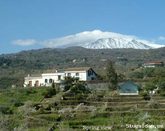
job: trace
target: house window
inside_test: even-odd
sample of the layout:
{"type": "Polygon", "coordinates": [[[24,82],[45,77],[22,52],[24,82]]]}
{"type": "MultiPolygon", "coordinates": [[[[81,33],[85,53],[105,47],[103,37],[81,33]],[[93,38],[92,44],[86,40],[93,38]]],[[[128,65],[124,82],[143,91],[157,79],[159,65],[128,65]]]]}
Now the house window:
{"type": "Polygon", "coordinates": [[[49,79],[49,83],[52,83],[54,81],[51,79],[49,79]]]}
{"type": "Polygon", "coordinates": [[[58,75],[58,80],[61,80],[61,75],[58,75]]]}
{"type": "Polygon", "coordinates": [[[71,76],[71,73],[68,73],[67,76],[71,76]]]}
{"type": "Polygon", "coordinates": [[[92,75],[90,70],[88,70],[88,76],[91,76],[92,75]]]}
{"type": "Polygon", "coordinates": [[[45,83],[48,83],[48,79],[45,79],[45,83]]]}
{"type": "Polygon", "coordinates": [[[79,75],[79,73],[76,73],[76,77],[80,76],[79,75]]]}
{"type": "Polygon", "coordinates": [[[93,75],[93,71],[92,70],[88,70],[88,76],[89,76],[93,75]]]}

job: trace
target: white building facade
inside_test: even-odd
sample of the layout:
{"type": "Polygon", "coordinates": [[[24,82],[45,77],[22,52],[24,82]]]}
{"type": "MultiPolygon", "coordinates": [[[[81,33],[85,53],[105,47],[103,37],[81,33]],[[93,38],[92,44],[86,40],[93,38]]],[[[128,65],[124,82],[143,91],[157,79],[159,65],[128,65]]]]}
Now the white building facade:
{"type": "Polygon", "coordinates": [[[81,81],[90,81],[95,80],[97,79],[97,75],[92,68],[88,67],[83,67],[79,68],[69,68],[63,71],[58,72],[57,70],[55,73],[44,73],[40,75],[42,76],[38,76],[36,77],[28,75],[29,76],[25,77],[24,82],[24,87],[34,87],[47,86],[51,86],[53,82],[59,84],[66,78],[64,77],[72,77],[77,78],[81,81]]]}
{"type": "Polygon", "coordinates": [[[44,83],[42,81],[42,77],[41,76],[37,76],[36,78],[36,76],[32,76],[28,75],[28,76],[24,78],[24,87],[28,87],[26,86],[31,87],[38,87],[43,85],[40,83],[44,83]]]}
{"type": "Polygon", "coordinates": [[[150,68],[159,67],[163,67],[164,65],[165,64],[161,61],[157,61],[155,62],[148,62],[143,64],[143,67],[146,68],[150,68]]]}

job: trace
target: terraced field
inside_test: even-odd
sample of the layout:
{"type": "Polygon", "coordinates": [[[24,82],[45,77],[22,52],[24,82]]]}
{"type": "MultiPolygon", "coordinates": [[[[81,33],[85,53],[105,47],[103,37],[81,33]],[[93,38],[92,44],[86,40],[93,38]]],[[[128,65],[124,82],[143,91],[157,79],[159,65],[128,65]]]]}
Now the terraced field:
{"type": "Polygon", "coordinates": [[[165,130],[165,97],[157,95],[152,96],[150,100],[146,100],[141,96],[117,96],[119,95],[112,96],[107,93],[97,92],[90,94],[80,95],[69,95],[65,92],[60,92],[56,95],[51,98],[44,98],[43,94],[47,90],[44,88],[40,89],[39,89],[18,90],[20,91],[11,90],[0,92],[1,99],[0,102],[1,107],[0,108],[1,113],[0,116],[0,126],[2,131],[14,130],[43,131],[81,131],[85,130],[96,131],[96,130],[107,131],[111,130],[114,131],[127,131],[140,130],[149,131],[147,130],[161,131],[165,130]]]}
{"type": "Polygon", "coordinates": [[[32,125],[30,130],[36,130],[40,125],[41,129],[47,127],[46,131],[47,130],[71,131],[92,130],[140,130],[138,129],[147,130],[164,130],[165,124],[165,101],[164,97],[158,96],[153,96],[151,100],[149,101],[144,100],[142,96],[117,96],[91,97],[87,96],[82,98],[83,99],[78,100],[74,97],[66,97],[62,99],[58,99],[55,97],[43,100],[39,105],[44,107],[44,112],[36,113],[33,114],[34,120],[33,125],[34,123],[36,118],[41,121],[40,124],[35,127],[32,125]]]}

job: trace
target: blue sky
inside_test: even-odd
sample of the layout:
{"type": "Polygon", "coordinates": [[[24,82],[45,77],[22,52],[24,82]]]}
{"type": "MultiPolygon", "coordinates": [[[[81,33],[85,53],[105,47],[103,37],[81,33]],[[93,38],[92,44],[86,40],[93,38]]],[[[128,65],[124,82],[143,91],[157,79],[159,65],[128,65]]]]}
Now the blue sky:
{"type": "Polygon", "coordinates": [[[77,33],[84,31],[91,31],[96,29],[104,31],[114,32],[129,35],[133,35],[143,39],[150,40],[158,43],[165,44],[165,0],[0,0],[0,54],[4,53],[8,53],[17,52],[23,50],[42,48],[45,46],[34,44],[36,39],[38,41],[43,41],[77,33]],[[23,41],[21,40],[25,40],[25,45],[18,45],[23,41]]]}

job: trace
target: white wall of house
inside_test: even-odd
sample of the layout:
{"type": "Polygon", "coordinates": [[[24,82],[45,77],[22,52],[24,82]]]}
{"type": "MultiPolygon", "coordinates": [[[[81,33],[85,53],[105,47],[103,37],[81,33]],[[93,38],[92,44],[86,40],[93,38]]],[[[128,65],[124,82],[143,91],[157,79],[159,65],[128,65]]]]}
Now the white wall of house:
{"type": "Polygon", "coordinates": [[[157,67],[153,64],[145,64],[144,67],[147,68],[152,68],[157,67]]]}
{"type": "Polygon", "coordinates": [[[65,71],[65,76],[70,76],[75,78],[79,78],[80,81],[86,81],[87,79],[86,71],[65,71]]]}
{"type": "Polygon", "coordinates": [[[29,87],[42,86],[51,86],[54,80],[55,83],[60,83],[62,79],[63,81],[64,79],[64,73],[45,73],[40,76],[42,77],[35,77],[29,76],[25,77],[24,83],[24,87],[31,86],[29,87]]]}
{"type": "Polygon", "coordinates": [[[27,76],[29,77],[25,77],[24,86],[25,87],[30,86],[28,87],[42,86],[42,77],[35,77],[27,76]]]}
{"type": "Polygon", "coordinates": [[[159,67],[163,67],[164,65],[164,63],[162,62],[152,62],[148,63],[144,63],[143,66],[145,68],[150,68],[159,67]]]}
{"type": "Polygon", "coordinates": [[[87,70],[81,71],[65,71],[65,76],[69,76],[77,78],[79,78],[80,81],[90,81],[96,79],[96,77],[97,77],[95,72],[91,69],[87,70]]]}
{"type": "Polygon", "coordinates": [[[121,95],[127,95],[125,96],[130,95],[139,95],[139,94],[138,90],[136,93],[118,93],[121,95]]]}
{"type": "Polygon", "coordinates": [[[64,73],[45,73],[43,74],[42,75],[42,80],[45,86],[51,86],[54,80],[55,83],[60,83],[62,79],[63,81],[64,79],[64,73]]]}
{"type": "Polygon", "coordinates": [[[90,68],[89,70],[85,70],[71,71],[72,70],[68,71],[61,72],[49,73],[45,73],[41,74],[41,77],[30,77],[32,76],[25,77],[24,87],[25,85],[25,87],[30,85],[30,86],[34,87],[35,86],[51,86],[54,80],[54,83],[61,83],[61,82],[66,76],[70,76],[75,78],[79,78],[80,81],[88,81],[92,80],[96,78],[96,73],[90,68]]]}

